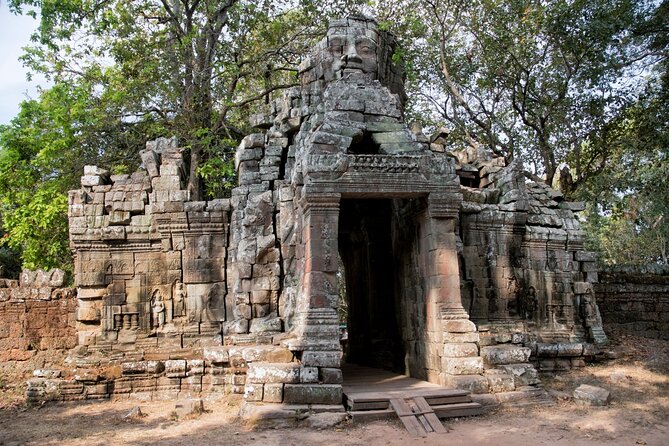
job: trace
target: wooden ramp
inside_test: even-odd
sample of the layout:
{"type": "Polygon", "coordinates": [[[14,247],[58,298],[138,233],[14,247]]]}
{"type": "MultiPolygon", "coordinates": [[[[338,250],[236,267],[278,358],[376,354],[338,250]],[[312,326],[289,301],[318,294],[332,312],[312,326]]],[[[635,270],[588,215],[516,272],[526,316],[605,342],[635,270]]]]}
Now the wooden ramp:
{"type": "Polygon", "coordinates": [[[477,415],[484,413],[481,404],[473,402],[468,391],[457,389],[448,389],[435,384],[380,369],[344,364],[342,368],[344,377],[343,388],[345,404],[354,421],[377,419],[398,416],[410,433],[415,436],[426,436],[429,432],[442,433],[447,432],[438,418],[444,418],[477,415]]]}

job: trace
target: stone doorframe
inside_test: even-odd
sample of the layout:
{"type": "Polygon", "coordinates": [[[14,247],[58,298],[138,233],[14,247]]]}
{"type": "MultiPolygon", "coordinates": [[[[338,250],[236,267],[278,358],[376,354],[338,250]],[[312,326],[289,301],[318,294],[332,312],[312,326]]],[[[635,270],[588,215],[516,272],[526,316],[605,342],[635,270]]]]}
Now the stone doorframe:
{"type": "Polygon", "coordinates": [[[301,359],[305,366],[338,367],[341,350],[339,340],[337,267],[339,215],[342,196],[349,198],[405,198],[427,196],[428,205],[419,219],[421,238],[418,242],[422,261],[420,267],[423,282],[427,333],[425,351],[430,355],[426,362],[438,365],[427,376],[428,381],[444,385],[451,384],[453,376],[479,374],[484,371],[478,348],[479,335],[461,302],[456,228],[461,196],[437,192],[405,194],[359,192],[348,191],[343,184],[339,192],[323,192],[316,187],[306,187],[300,204],[303,214],[304,272],[302,289],[298,292],[296,320],[293,332],[295,336],[287,345],[295,352],[302,352],[301,359]]]}

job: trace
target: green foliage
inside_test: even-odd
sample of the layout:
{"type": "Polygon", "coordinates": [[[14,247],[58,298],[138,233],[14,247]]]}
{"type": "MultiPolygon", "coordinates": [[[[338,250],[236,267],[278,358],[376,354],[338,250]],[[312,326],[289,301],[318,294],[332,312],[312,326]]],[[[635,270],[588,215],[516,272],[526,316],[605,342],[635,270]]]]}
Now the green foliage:
{"type": "Polygon", "coordinates": [[[42,94],[42,101],[28,101],[23,103],[19,114],[10,125],[0,129],[0,209],[6,233],[1,242],[22,253],[23,266],[30,268],[41,267],[45,268],[60,267],[69,263],[67,228],[67,198],[64,193],[73,182],[74,176],[69,170],[72,164],[68,160],[75,137],[75,130],[72,126],[72,116],[82,111],[76,107],[76,99],[61,87],[42,94]]]}
{"type": "Polygon", "coordinates": [[[588,164],[582,168],[588,173],[575,195],[591,203],[586,226],[590,235],[592,248],[600,252],[602,260],[608,263],[668,263],[669,233],[669,151],[669,98],[663,90],[651,89],[648,94],[607,125],[602,132],[596,135],[582,149],[584,157],[588,157],[588,164]]]}
{"type": "MultiPolygon", "coordinates": [[[[323,34],[328,17],[337,12],[350,11],[347,7],[358,2],[345,0],[332,3],[317,1],[295,1],[193,0],[188,1],[120,0],[101,2],[93,0],[11,0],[10,5],[19,11],[40,7],[40,27],[24,57],[25,63],[34,71],[44,73],[57,81],[94,84],[101,100],[119,105],[118,111],[123,122],[150,121],[156,122],[190,151],[189,188],[194,199],[200,199],[203,191],[202,180],[219,181],[211,175],[201,177],[212,169],[204,167],[210,156],[228,159],[230,154],[220,154],[221,149],[230,149],[225,140],[240,140],[249,131],[247,121],[249,115],[268,102],[272,94],[297,83],[296,66],[308,47],[323,34]]],[[[221,187],[216,183],[208,189],[221,187]]]]}
{"type": "Polygon", "coordinates": [[[376,9],[385,24],[398,34],[409,61],[409,91],[411,114],[422,119],[428,125],[450,126],[454,148],[475,144],[482,145],[510,158],[521,156],[528,165],[545,174],[549,185],[557,167],[579,142],[617,113],[621,106],[633,96],[628,85],[618,85],[637,51],[632,38],[633,25],[648,13],[648,6],[639,1],[615,0],[538,2],[527,0],[476,0],[472,1],[452,0],[441,1],[409,0],[398,2],[377,2],[376,9]]]}
{"type": "Polygon", "coordinates": [[[234,159],[231,155],[234,151],[238,144],[236,140],[227,139],[218,142],[216,145],[211,145],[207,146],[207,153],[206,160],[198,168],[197,174],[204,180],[205,186],[205,197],[208,199],[220,198],[229,196],[230,192],[237,184],[237,178],[234,166],[234,159]]]}
{"type": "Polygon", "coordinates": [[[5,233],[1,242],[21,254],[24,268],[47,268],[58,267],[71,270],[67,223],[67,191],[78,187],[80,177],[86,164],[108,165],[113,170],[135,170],[138,164],[136,148],[157,127],[150,121],[128,124],[121,121],[116,112],[117,104],[102,99],[92,86],[83,82],[76,86],[61,82],[49,89],[41,92],[39,99],[23,101],[18,115],[9,125],[0,127],[0,212],[5,233]]]}
{"type": "Polygon", "coordinates": [[[577,187],[574,196],[590,203],[585,226],[588,232],[591,247],[599,252],[602,260],[607,263],[668,263],[669,235],[669,104],[669,1],[664,1],[647,20],[639,23],[634,30],[634,35],[649,51],[651,63],[643,72],[642,83],[645,87],[643,94],[598,129],[590,134],[588,138],[568,160],[575,168],[577,187]]]}

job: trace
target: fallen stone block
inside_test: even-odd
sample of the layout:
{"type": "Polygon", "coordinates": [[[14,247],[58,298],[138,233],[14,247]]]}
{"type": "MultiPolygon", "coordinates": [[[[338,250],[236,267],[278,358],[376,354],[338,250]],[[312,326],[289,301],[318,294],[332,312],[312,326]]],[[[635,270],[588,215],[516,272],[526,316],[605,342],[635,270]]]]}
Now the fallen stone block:
{"type": "Polygon", "coordinates": [[[582,384],[573,393],[575,400],[594,406],[606,406],[610,401],[610,392],[603,388],[586,384],[582,384]]]}

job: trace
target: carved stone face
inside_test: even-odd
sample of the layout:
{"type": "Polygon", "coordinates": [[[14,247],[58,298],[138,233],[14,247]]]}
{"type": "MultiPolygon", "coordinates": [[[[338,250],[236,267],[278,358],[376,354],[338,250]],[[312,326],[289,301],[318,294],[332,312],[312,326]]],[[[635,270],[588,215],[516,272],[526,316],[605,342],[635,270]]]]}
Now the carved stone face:
{"type": "Polygon", "coordinates": [[[373,78],[377,78],[378,72],[378,33],[374,30],[364,28],[350,27],[346,29],[346,33],[342,33],[342,28],[331,29],[328,33],[323,58],[325,80],[336,80],[349,73],[360,73],[371,74],[373,78]]]}

